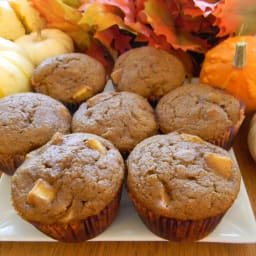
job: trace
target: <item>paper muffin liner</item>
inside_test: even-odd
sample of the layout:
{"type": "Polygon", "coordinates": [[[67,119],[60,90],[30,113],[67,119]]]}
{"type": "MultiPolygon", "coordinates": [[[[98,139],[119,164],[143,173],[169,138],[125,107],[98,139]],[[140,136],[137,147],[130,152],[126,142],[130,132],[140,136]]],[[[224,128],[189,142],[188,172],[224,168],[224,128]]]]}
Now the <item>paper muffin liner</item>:
{"type": "Polygon", "coordinates": [[[239,118],[238,122],[223,134],[223,135],[216,138],[209,139],[208,141],[227,150],[229,150],[232,146],[235,138],[242,124],[245,117],[245,106],[241,101],[240,103],[240,107],[239,118]]]}
{"type": "Polygon", "coordinates": [[[112,223],[116,217],[118,212],[121,197],[122,189],[120,189],[114,199],[102,210],[97,215],[91,216],[83,220],[79,220],[68,223],[59,223],[47,224],[36,222],[31,222],[36,228],[48,236],[56,240],[64,242],[81,242],[86,241],[95,237],[100,234],[108,228],[112,223]]]}
{"type": "Polygon", "coordinates": [[[25,154],[23,155],[20,154],[19,156],[18,154],[13,156],[8,156],[4,155],[0,156],[0,171],[1,171],[8,175],[13,175],[17,168],[22,164],[25,159],[25,154]]]}
{"type": "Polygon", "coordinates": [[[140,203],[129,193],[129,195],[132,200],[134,206],[140,218],[149,230],[158,236],[162,238],[170,241],[179,242],[190,242],[197,241],[205,237],[212,232],[221,220],[225,213],[215,216],[208,218],[200,220],[181,220],[173,218],[162,216],[156,214],[152,211],[145,207],[140,203]]]}

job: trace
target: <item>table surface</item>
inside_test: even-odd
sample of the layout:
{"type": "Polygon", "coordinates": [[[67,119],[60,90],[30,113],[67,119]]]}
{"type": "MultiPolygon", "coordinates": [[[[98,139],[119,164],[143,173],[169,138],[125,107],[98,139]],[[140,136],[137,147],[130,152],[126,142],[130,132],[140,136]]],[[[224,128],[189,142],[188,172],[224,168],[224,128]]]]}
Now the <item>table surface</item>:
{"type": "MultiPolygon", "coordinates": [[[[256,244],[233,244],[211,243],[184,243],[162,242],[134,242],[87,242],[75,244],[66,244],[58,242],[32,242],[0,242],[0,256],[4,256],[15,255],[15,256],[32,255],[43,256],[41,255],[54,256],[65,255],[72,256],[89,255],[91,256],[98,255],[102,256],[107,255],[116,255],[120,256],[127,255],[135,255],[160,256],[171,255],[173,252],[176,255],[193,255],[201,256],[215,255],[222,256],[227,255],[256,256],[256,244]]],[[[234,149],[247,190],[255,215],[256,213],[256,164],[249,155],[246,139],[247,141],[247,137],[250,118],[248,116],[243,124],[234,144],[234,149]]]]}

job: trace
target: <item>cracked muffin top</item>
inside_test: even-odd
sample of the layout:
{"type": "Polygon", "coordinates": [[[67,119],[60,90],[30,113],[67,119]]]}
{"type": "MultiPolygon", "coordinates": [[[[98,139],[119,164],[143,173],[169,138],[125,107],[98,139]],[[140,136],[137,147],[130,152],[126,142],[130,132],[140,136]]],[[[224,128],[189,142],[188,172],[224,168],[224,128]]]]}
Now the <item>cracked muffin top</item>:
{"type": "Polygon", "coordinates": [[[28,92],[26,93],[20,93],[11,95],[0,99],[0,154],[2,158],[18,154],[22,154],[23,155],[32,150],[48,142],[56,132],[70,133],[71,116],[67,108],[59,102],[45,95],[28,92]]]}
{"type": "Polygon", "coordinates": [[[182,84],[185,79],[185,70],[181,61],[173,55],[163,50],[147,46],[143,47],[132,49],[124,53],[117,59],[112,73],[111,78],[118,91],[128,91],[136,93],[151,100],[157,100],[165,94],[182,84]]]}
{"type": "Polygon", "coordinates": [[[128,92],[106,92],[97,95],[91,98],[81,105],[79,109],[74,113],[72,121],[72,132],[84,132],[97,134],[109,140],[123,153],[129,152],[139,142],[144,139],[157,133],[157,125],[155,120],[153,108],[149,104],[146,99],[141,96],[128,92]]]}
{"type": "MultiPolygon", "coordinates": [[[[238,129],[244,119],[244,106],[238,99],[220,89],[214,88],[207,85],[197,84],[188,84],[175,89],[161,98],[156,107],[156,114],[160,129],[163,133],[167,133],[175,131],[180,131],[186,133],[197,135],[206,140],[218,145],[218,140],[225,140],[230,134],[234,134],[238,129]]],[[[228,147],[230,143],[226,142],[228,147]]]]}
{"type": "Polygon", "coordinates": [[[11,190],[13,204],[18,213],[25,219],[32,222],[34,221],[42,223],[64,223],[86,219],[87,217],[96,215],[102,210],[114,199],[121,188],[124,176],[124,162],[118,150],[114,147],[112,143],[96,135],[81,133],[77,133],[65,135],[56,133],[48,143],[40,148],[28,154],[26,159],[22,165],[18,168],[11,180],[11,190]]]}
{"type": "Polygon", "coordinates": [[[239,192],[241,176],[238,168],[227,151],[219,147],[204,141],[198,136],[175,132],[164,135],[157,135],[147,139],[138,144],[130,154],[127,161],[128,169],[127,186],[129,194],[137,201],[148,209],[152,210],[156,214],[182,220],[197,220],[216,216],[224,213],[231,207],[239,192]]]}
{"type": "Polygon", "coordinates": [[[32,85],[35,91],[48,95],[64,103],[70,104],[79,103],[84,101],[93,95],[103,90],[106,82],[106,73],[102,64],[93,58],[85,54],[79,53],[70,53],[50,58],[42,62],[34,71],[31,78],[32,85]]]}

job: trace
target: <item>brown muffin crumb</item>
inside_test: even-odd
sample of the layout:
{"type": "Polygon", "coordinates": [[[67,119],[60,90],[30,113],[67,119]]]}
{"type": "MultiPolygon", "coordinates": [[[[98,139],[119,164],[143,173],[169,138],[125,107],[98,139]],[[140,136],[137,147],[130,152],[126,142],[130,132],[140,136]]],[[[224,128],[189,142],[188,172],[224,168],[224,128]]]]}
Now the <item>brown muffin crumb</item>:
{"type": "Polygon", "coordinates": [[[178,58],[163,50],[147,46],[144,47],[132,49],[121,55],[116,62],[112,73],[111,78],[118,91],[128,91],[136,93],[151,100],[156,100],[173,89],[179,86],[184,82],[185,76],[185,71],[182,62],[178,58]]]}
{"type": "Polygon", "coordinates": [[[103,90],[106,80],[106,73],[102,64],[96,60],[89,56],[81,53],[70,53],[50,58],[42,62],[34,71],[31,79],[34,90],[41,93],[48,95],[66,104],[70,104],[81,103],[93,95],[103,90]]]}

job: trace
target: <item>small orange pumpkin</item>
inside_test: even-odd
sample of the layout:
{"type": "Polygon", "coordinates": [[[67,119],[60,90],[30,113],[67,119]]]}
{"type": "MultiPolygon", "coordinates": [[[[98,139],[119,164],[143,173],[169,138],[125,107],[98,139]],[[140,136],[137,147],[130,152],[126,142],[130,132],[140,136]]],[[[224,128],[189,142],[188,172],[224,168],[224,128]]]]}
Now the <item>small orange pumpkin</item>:
{"type": "Polygon", "coordinates": [[[246,113],[256,111],[256,37],[252,36],[236,36],[227,39],[216,46],[207,52],[200,73],[200,82],[206,84],[223,89],[238,98],[246,104],[246,113]]]}

